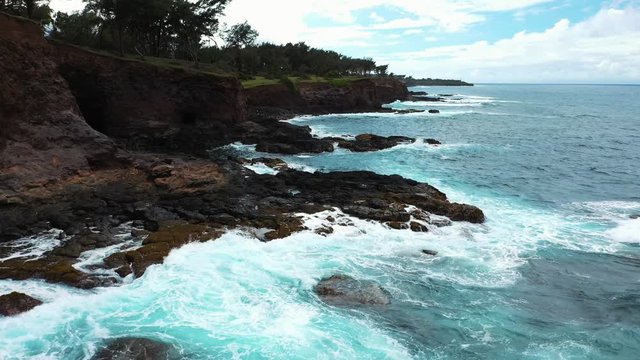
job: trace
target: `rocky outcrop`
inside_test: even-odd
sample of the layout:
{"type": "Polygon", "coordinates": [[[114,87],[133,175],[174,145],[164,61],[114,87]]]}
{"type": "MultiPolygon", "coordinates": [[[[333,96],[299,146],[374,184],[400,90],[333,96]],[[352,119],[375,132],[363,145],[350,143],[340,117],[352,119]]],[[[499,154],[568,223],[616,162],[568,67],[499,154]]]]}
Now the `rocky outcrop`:
{"type": "MultiPolygon", "coordinates": [[[[26,187],[35,188],[64,177],[103,166],[110,162],[117,161],[115,145],[109,138],[93,129],[84,120],[65,80],[57,71],[57,66],[50,54],[52,50],[42,36],[39,25],[28,20],[13,18],[0,12],[0,99],[0,206],[9,206],[18,200],[15,196],[26,187]]],[[[5,233],[0,221],[0,233],[5,233]]]]}
{"type": "Polygon", "coordinates": [[[120,338],[111,341],[103,348],[96,353],[91,360],[176,360],[182,358],[175,347],[169,344],[144,338],[120,338]]]}
{"type": "Polygon", "coordinates": [[[291,89],[281,84],[260,86],[246,90],[247,102],[253,112],[261,115],[268,114],[278,118],[284,118],[289,117],[293,114],[318,114],[372,111],[382,111],[382,105],[396,101],[406,99],[409,95],[407,88],[398,80],[391,78],[373,78],[335,83],[327,82],[298,82],[296,89],[291,89]]]}
{"type": "Polygon", "coordinates": [[[171,67],[154,66],[134,60],[126,60],[94,53],[68,45],[53,42],[53,47],[59,73],[67,82],[86,121],[95,129],[124,145],[127,149],[144,150],[177,151],[187,153],[203,153],[207,150],[226,144],[234,140],[236,126],[245,119],[245,104],[240,83],[236,78],[220,76],[171,67]]]}
{"type": "Polygon", "coordinates": [[[42,302],[29,296],[25,294],[16,292],[11,293],[0,296],[0,315],[5,316],[13,316],[30,310],[37,306],[41,305],[42,302]]]}
{"type": "Polygon", "coordinates": [[[344,306],[353,305],[387,305],[391,303],[391,297],[388,291],[373,282],[360,280],[341,274],[338,274],[321,280],[314,288],[315,293],[324,301],[331,304],[344,306]]]}
{"type": "Polygon", "coordinates": [[[384,150],[404,143],[411,143],[415,142],[415,139],[402,136],[393,136],[387,137],[370,134],[363,134],[356,136],[354,140],[348,140],[337,138],[332,139],[337,142],[340,147],[355,152],[363,152],[384,150]]]}

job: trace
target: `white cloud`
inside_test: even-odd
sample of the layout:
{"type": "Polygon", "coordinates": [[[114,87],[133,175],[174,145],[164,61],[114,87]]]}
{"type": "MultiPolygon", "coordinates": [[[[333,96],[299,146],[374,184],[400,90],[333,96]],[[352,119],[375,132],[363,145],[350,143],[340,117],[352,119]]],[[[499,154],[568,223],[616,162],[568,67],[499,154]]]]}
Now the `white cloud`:
{"type": "Polygon", "coordinates": [[[375,12],[372,12],[370,15],[370,19],[375,22],[379,23],[380,22],[384,22],[385,20],[386,19],[375,12]]]}
{"type": "Polygon", "coordinates": [[[80,0],[50,0],[50,7],[56,11],[71,12],[81,10],[84,8],[84,3],[80,0]]]}
{"type": "MultiPolygon", "coordinates": [[[[402,29],[432,27],[436,30],[446,32],[457,32],[465,30],[471,25],[486,20],[482,13],[519,9],[538,4],[550,2],[551,0],[386,0],[274,0],[267,1],[248,0],[233,0],[227,7],[225,21],[229,23],[248,21],[260,32],[262,39],[279,43],[294,41],[306,41],[312,45],[321,47],[350,41],[349,32],[402,29]],[[388,21],[380,21],[368,28],[355,25],[353,13],[357,10],[372,9],[379,6],[394,8],[408,14],[406,18],[396,19],[388,21]],[[311,28],[303,20],[311,15],[330,19],[342,25],[329,27],[311,28]],[[318,29],[327,30],[325,35],[318,34],[318,29]],[[337,31],[329,30],[337,27],[337,31]],[[339,38],[331,37],[336,34],[339,38]]],[[[383,20],[378,13],[374,13],[375,20],[383,20]]],[[[362,34],[356,34],[356,38],[361,38],[362,34]]],[[[370,33],[369,38],[376,36],[370,33]]]]}
{"type": "Polygon", "coordinates": [[[547,82],[551,81],[574,82],[606,82],[610,81],[627,82],[640,81],[640,10],[633,8],[624,9],[604,9],[592,17],[582,22],[572,24],[566,19],[560,20],[552,27],[543,32],[530,33],[520,32],[509,38],[492,43],[481,41],[471,44],[430,48],[422,51],[399,54],[394,54],[380,61],[390,62],[394,72],[415,74],[421,76],[442,76],[482,82],[547,82]]]}
{"type": "Polygon", "coordinates": [[[420,29],[408,29],[403,32],[403,35],[413,35],[420,34],[424,32],[424,30],[420,29]]]}

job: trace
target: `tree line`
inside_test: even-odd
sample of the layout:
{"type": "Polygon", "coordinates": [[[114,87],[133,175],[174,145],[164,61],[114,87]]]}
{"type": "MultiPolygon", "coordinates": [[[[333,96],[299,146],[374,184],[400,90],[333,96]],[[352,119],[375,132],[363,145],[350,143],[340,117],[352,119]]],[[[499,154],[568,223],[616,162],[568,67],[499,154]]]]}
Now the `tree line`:
{"type": "Polygon", "coordinates": [[[269,43],[256,43],[258,32],[245,22],[228,27],[219,22],[227,4],[232,0],[84,0],[85,6],[82,11],[72,13],[52,12],[48,5],[48,0],[0,0],[0,10],[40,21],[44,26],[50,38],[89,48],[110,51],[122,56],[154,57],[192,61],[197,68],[202,62],[223,72],[234,72],[242,77],[295,75],[300,76],[312,75],[333,77],[352,76],[387,75],[387,65],[378,65],[370,58],[353,58],[335,52],[311,47],[304,43],[280,45],[269,43]],[[215,39],[224,40],[218,45],[215,39]]]}

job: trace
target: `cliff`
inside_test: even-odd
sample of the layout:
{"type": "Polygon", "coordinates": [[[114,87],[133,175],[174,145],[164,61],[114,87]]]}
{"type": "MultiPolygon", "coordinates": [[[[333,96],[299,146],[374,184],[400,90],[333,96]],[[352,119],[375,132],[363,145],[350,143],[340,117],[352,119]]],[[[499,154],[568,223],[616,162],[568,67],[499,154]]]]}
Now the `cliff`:
{"type": "Polygon", "coordinates": [[[152,66],[143,62],[102,55],[60,43],[52,43],[59,74],[66,80],[86,121],[95,129],[108,136],[129,149],[168,151],[177,151],[187,153],[201,153],[207,150],[233,141],[233,129],[245,119],[245,104],[241,86],[236,78],[220,76],[170,67],[152,66]]]}
{"type": "Polygon", "coordinates": [[[273,110],[277,109],[287,112],[301,114],[316,114],[379,111],[382,105],[401,99],[406,99],[409,94],[407,88],[400,81],[390,78],[370,78],[336,84],[325,82],[299,82],[294,90],[281,84],[260,86],[246,90],[247,104],[254,109],[273,110]]]}
{"type": "Polygon", "coordinates": [[[114,156],[116,149],[114,142],[87,124],[81,114],[74,97],[67,83],[57,70],[57,65],[51,55],[52,49],[42,36],[39,25],[30,21],[10,17],[0,12],[0,90],[0,202],[11,202],[14,193],[24,186],[36,186],[98,166],[114,156]]]}

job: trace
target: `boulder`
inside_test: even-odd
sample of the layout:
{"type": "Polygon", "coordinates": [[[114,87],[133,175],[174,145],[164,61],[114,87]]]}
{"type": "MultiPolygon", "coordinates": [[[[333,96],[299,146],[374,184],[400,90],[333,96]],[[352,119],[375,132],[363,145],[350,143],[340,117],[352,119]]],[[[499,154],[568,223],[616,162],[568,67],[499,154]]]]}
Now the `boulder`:
{"type": "Polygon", "coordinates": [[[431,114],[439,114],[440,112],[439,110],[435,109],[430,109],[428,112],[431,114]]]}
{"type": "Polygon", "coordinates": [[[426,226],[418,222],[413,221],[411,222],[410,223],[410,229],[415,232],[428,232],[429,230],[430,229],[426,226]]]}
{"type": "Polygon", "coordinates": [[[19,314],[30,310],[37,306],[41,305],[43,303],[41,301],[33,298],[25,294],[17,292],[14,292],[0,296],[0,315],[7,316],[11,316],[19,314]]]}
{"type": "Polygon", "coordinates": [[[322,279],[314,288],[315,293],[325,302],[338,305],[386,305],[390,304],[391,298],[390,294],[376,283],[369,281],[358,280],[348,276],[340,274],[336,274],[328,278],[322,279]]]}
{"type": "Polygon", "coordinates": [[[429,139],[425,139],[424,142],[430,145],[441,145],[442,143],[436,139],[428,138],[429,139]]]}
{"type": "Polygon", "coordinates": [[[426,250],[422,250],[422,253],[426,255],[435,256],[439,253],[437,251],[425,249],[426,250]]]}
{"type": "Polygon", "coordinates": [[[415,141],[415,139],[402,136],[393,136],[387,137],[371,134],[363,134],[356,136],[355,140],[348,140],[336,138],[332,139],[338,142],[339,146],[354,152],[361,152],[376,151],[390,148],[403,143],[411,143],[415,141]]]}
{"type": "Polygon", "coordinates": [[[108,342],[105,347],[98,351],[91,360],[171,360],[180,358],[178,352],[174,346],[166,343],[144,338],[120,338],[108,342]]]}
{"type": "Polygon", "coordinates": [[[395,114],[408,114],[417,113],[421,113],[425,112],[425,110],[409,109],[406,109],[402,110],[397,110],[396,109],[395,114]]]}

